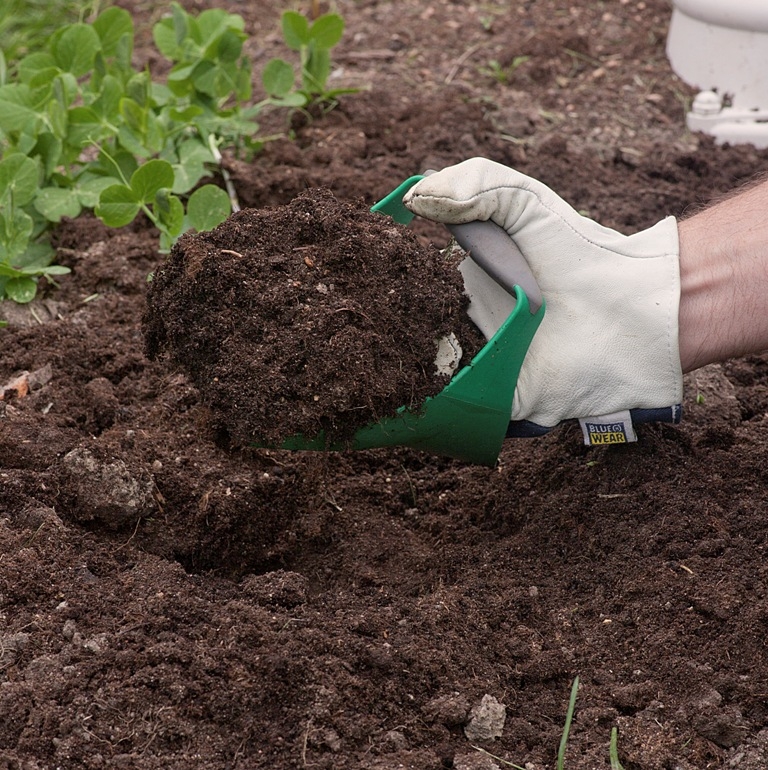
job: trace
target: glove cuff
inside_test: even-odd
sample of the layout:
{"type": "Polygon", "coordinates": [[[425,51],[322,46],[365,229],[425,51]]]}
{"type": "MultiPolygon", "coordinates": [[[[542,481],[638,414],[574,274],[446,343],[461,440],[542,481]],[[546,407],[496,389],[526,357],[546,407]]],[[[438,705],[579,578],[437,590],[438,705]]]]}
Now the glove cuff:
{"type": "MultiPolygon", "coordinates": [[[[673,424],[680,424],[682,417],[682,404],[677,404],[669,407],[652,409],[634,409],[629,411],[630,429],[624,427],[620,430],[616,430],[614,425],[594,422],[600,418],[588,418],[579,420],[584,436],[584,444],[589,445],[600,445],[626,443],[630,443],[636,439],[633,426],[641,424],[663,422],[673,424]]],[[[552,427],[546,427],[526,420],[510,421],[506,434],[506,438],[532,438],[544,436],[551,431],[552,427]]]]}

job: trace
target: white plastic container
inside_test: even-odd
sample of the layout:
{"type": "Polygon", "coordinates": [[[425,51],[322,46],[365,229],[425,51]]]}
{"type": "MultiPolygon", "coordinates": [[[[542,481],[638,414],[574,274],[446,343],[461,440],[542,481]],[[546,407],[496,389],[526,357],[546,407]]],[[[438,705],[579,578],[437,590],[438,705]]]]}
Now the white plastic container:
{"type": "Polygon", "coordinates": [[[679,77],[691,86],[701,89],[687,117],[688,128],[711,134],[721,143],[749,143],[761,148],[768,147],[768,0],[673,0],[673,12],[667,40],[667,54],[672,68],[679,77]]]}

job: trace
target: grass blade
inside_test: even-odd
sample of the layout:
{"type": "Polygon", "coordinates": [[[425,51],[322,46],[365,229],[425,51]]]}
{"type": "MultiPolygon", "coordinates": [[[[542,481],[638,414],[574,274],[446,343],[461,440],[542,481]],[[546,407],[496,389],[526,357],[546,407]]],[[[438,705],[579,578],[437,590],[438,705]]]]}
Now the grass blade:
{"type": "Polygon", "coordinates": [[[564,770],[564,766],[567,743],[575,707],[580,677],[576,676],[572,685],[567,713],[563,732],[558,752],[557,766],[557,770],[564,770]]]}
{"type": "Polygon", "coordinates": [[[611,731],[609,750],[610,764],[611,770],[624,770],[623,766],[620,761],[618,756],[617,739],[618,732],[616,727],[614,726],[611,731]]]}

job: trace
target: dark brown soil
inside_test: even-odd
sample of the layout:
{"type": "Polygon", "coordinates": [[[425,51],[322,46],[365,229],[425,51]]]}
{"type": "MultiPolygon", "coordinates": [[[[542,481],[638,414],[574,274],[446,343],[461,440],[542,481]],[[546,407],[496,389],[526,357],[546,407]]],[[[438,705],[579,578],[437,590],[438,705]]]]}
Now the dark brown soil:
{"type": "MultiPolygon", "coordinates": [[[[84,216],[58,232],[59,258],[74,270],[30,309],[0,308],[12,324],[0,334],[0,388],[24,370],[34,374],[28,396],[4,390],[0,422],[0,768],[56,768],[426,770],[554,767],[572,680],[581,682],[566,760],[568,770],[608,769],[610,729],[618,727],[618,753],[625,770],[764,770],[768,765],[768,566],[768,442],[768,358],[757,355],[689,375],[682,426],[642,426],[637,445],[586,450],[577,427],[564,426],[543,439],[506,442],[498,468],[486,469],[405,451],[317,454],[225,449],[213,440],[198,389],[164,360],[147,360],[141,326],[148,275],[162,264],[155,233],[141,226],[113,232],[84,216]],[[469,713],[487,695],[507,706],[499,738],[467,737],[469,713]]],[[[683,116],[692,91],[671,74],[663,50],[670,9],[666,0],[587,1],[541,0],[490,6],[434,0],[339,2],[348,30],[335,58],[334,84],[366,87],[320,119],[295,126],[295,138],[276,141],[251,163],[231,158],[230,169],[243,204],[257,209],[287,204],[308,188],[327,187],[338,200],[372,203],[412,174],[481,154],[533,174],[601,223],[628,233],[693,209],[768,167],[768,154],[745,147],[720,147],[685,130],[683,116]],[[492,59],[504,67],[516,56],[530,57],[503,82],[489,74],[492,59]]],[[[255,69],[282,50],[275,29],[283,3],[232,1],[227,8],[245,15],[255,69]]],[[[126,0],[147,44],[154,5],[126,0]]],[[[413,230],[422,242],[445,243],[443,229],[421,222],[413,230]]],[[[288,128],[277,114],[264,120],[264,133],[288,128]]],[[[158,67],[155,57],[140,46],[137,60],[158,67]]]]}
{"type": "Polygon", "coordinates": [[[439,392],[451,377],[439,373],[435,363],[438,339],[455,333],[469,361],[483,341],[466,316],[467,301],[456,262],[429,245],[421,245],[415,235],[388,217],[370,212],[364,202],[340,202],[327,190],[319,188],[304,192],[287,206],[239,211],[212,232],[186,235],[174,246],[170,257],[154,274],[148,293],[144,324],[149,358],[167,350],[174,364],[187,374],[234,445],[277,445],[298,434],[310,439],[322,433],[328,441],[349,438],[358,428],[394,415],[401,406],[417,413],[426,398],[439,392]]]}

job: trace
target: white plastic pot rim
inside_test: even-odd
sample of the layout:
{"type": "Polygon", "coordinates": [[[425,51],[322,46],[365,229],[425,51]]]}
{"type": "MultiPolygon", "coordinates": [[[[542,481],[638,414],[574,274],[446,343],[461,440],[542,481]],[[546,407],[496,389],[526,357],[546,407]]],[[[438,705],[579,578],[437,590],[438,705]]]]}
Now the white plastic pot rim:
{"type": "Polygon", "coordinates": [[[693,18],[709,24],[747,31],[756,32],[768,32],[768,2],[764,0],[673,0],[673,6],[680,11],[693,18]]]}

